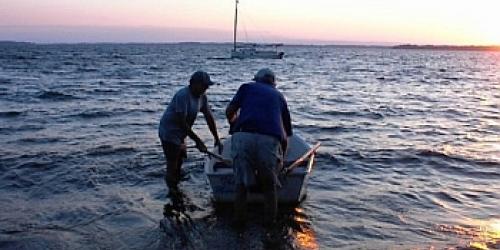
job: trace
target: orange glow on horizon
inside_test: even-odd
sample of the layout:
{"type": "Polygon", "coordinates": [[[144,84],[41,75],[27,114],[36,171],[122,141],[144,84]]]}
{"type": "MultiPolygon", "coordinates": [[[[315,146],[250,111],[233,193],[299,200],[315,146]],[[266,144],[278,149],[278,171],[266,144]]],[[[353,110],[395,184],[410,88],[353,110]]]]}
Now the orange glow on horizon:
{"type": "MultiPolygon", "coordinates": [[[[256,41],[262,40],[279,42],[293,40],[304,40],[321,42],[338,41],[365,42],[466,45],[500,45],[500,30],[497,26],[500,21],[500,16],[496,13],[500,8],[500,1],[494,0],[459,1],[446,0],[436,1],[427,0],[413,1],[387,0],[374,1],[364,0],[341,1],[321,0],[278,0],[274,1],[256,0],[240,0],[240,37],[256,41]]],[[[3,2],[0,11],[0,23],[4,26],[62,26],[117,27],[175,27],[214,30],[219,31],[218,35],[211,36],[207,33],[200,34],[193,31],[193,41],[231,41],[231,37],[234,13],[234,0],[220,1],[213,0],[167,1],[146,0],[125,2],[117,0],[102,1],[96,0],[81,1],[73,0],[32,0],[20,1],[8,0],[3,2]],[[221,32],[228,37],[220,38],[221,32]]]]}

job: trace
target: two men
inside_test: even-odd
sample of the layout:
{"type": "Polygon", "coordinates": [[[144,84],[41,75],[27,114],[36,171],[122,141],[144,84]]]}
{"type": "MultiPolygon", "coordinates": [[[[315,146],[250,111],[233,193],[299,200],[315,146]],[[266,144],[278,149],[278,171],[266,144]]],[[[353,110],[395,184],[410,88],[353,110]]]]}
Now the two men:
{"type": "MultiPolygon", "coordinates": [[[[266,213],[265,220],[268,225],[275,221],[277,214],[277,196],[278,174],[283,162],[283,157],[287,147],[287,137],[292,136],[292,129],[290,115],[285,97],[276,89],[275,74],[269,69],[265,68],[258,71],[252,82],[241,85],[226,110],[226,117],[231,125],[232,143],[231,154],[235,180],[235,222],[241,226],[245,221],[247,192],[251,188],[258,186],[262,189],[265,199],[264,204],[266,213]]],[[[160,123],[159,134],[167,163],[167,172],[165,180],[170,191],[177,190],[183,157],[186,153],[184,139],[188,136],[196,142],[196,147],[202,152],[206,152],[207,148],[200,139],[191,129],[199,110],[203,113],[217,146],[221,147],[214,120],[209,108],[207,99],[204,93],[212,83],[208,74],[199,70],[192,75],[189,86],[178,91],[164,113],[160,123]]]]}

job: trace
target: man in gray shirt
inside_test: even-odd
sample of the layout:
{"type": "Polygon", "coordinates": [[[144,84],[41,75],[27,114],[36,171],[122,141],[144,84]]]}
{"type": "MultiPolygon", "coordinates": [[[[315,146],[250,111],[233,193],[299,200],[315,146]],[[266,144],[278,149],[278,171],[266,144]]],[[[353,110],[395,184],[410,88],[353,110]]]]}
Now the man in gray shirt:
{"type": "Polygon", "coordinates": [[[201,152],[207,152],[207,148],[200,138],[193,132],[192,127],[199,111],[203,113],[210,131],[214,137],[215,145],[221,148],[221,144],[218,135],[215,121],[211,112],[205,92],[210,86],[214,84],[207,73],[202,71],[197,71],[190,77],[189,85],[177,91],[162,116],[159,127],[159,135],[166,160],[166,167],[167,169],[165,179],[169,192],[177,191],[177,186],[181,177],[181,168],[186,152],[185,138],[188,136],[195,141],[197,149],[201,152]]]}

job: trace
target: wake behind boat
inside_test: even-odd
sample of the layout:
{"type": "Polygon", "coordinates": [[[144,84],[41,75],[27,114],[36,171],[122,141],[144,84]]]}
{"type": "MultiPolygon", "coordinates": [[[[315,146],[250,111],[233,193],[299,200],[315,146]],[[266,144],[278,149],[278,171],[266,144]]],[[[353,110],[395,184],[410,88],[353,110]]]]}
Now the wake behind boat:
{"type": "MultiPolygon", "coordinates": [[[[319,146],[312,147],[296,134],[289,138],[289,148],[285,158],[285,166],[291,167],[286,175],[280,179],[281,184],[281,188],[278,188],[278,202],[283,203],[300,203],[306,196],[306,189],[308,180],[311,173],[315,158],[314,151],[319,146]],[[289,165],[293,162],[297,162],[296,167],[289,165]]],[[[234,180],[233,169],[231,163],[214,157],[207,156],[205,160],[205,172],[208,178],[213,193],[213,197],[216,202],[233,202],[235,197],[234,188],[234,180]]],[[[260,191],[249,191],[247,198],[248,202],[263,202],[263,196],[260,191]]],[[[223,142],[224,148],[221,156],[226,159],[230,159],[231,143],[230,137],[223,142]]]]}

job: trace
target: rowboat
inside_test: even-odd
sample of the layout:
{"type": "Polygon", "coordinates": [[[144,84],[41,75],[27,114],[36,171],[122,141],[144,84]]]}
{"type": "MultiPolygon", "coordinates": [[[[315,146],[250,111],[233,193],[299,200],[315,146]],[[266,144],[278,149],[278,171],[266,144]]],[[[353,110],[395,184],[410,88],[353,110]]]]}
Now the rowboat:
{"type": "MultiPolygon", "coordinates": [[[[315,150],[319,147],[319,143],[313,147],[306,143],[299,135],[294,135],[289,138],[289,147],[285,157],[284,166],[288,166],[281,171],[280,180],[280,186],[278,189],[278,202],[292,204],[300,203],[306,196],[306,191],[307,183],[313,167],[315,155],[315,150]]],[[[223,152],[219,155],[212,151],[206,158],[204,167],[206,175],[212,190],[214,201],[221,203],[233,202],[235,197],[234,188],[234,181],[233,170],[230,158],[231,144],[231,137],[227,137],[223,143],[223,152]]],[[[248,192],[247,199],[248,202],[263,202],[263,193],[257,190],[253,190],[248,192]]]]}

